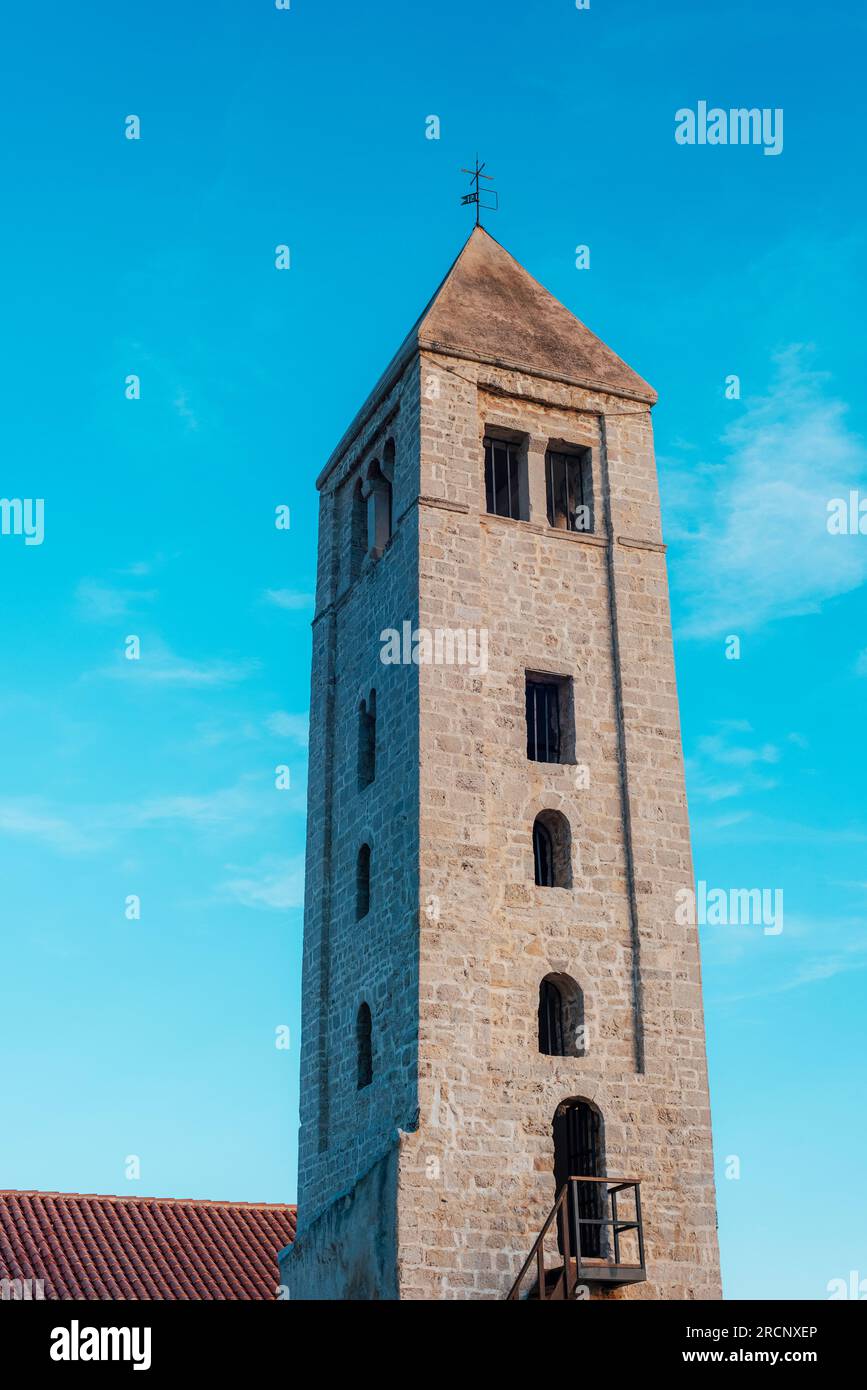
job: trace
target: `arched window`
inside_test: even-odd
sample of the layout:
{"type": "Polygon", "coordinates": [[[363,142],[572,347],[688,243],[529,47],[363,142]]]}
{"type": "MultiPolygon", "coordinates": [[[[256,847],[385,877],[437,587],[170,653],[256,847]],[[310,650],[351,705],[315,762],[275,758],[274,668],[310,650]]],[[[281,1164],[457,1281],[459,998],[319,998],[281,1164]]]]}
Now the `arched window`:
{"type": "Polygon", "coordinates": [[[362,479],[357,478],[352,493],[350,521],[350,578],[354,580],[360,574],[367,548],[367,504],[364,497],[362,479]]]}
{"type": "Polygon", "coordinates": [[[360,920],[368,914],[370,907],[370,876],[371,850],[369,845],[363,844],[359,849],[357,861],[356,888],[356,919],[360,920]]]}
{"type": "Polygon", "coordinates": [[[382,471],[391,488],[393,488],[394,482],[395,458],[395,447],[393,439],[389,439],[386,443],[383,452],[382,467],[382,471]]]}
{"type": "Polygon", "coordinates": [[[565,817],[557,811],[545,810],[536,817],[533,827],[534,882],[539,886],[570,888],[572,884],[571,857],[571,834],[569,824],[565,817]]]}
{"type": "Polygon", "coordinates": [[[376,559],[381,555],[391,536],[392,530],[392,485],[381,469],[379,462],[375,461],[369,466],[363,492],[367,502],[367,552],[376,559]]]}
{"type": "Polygon", "coordinates": [[[376,690],[371,690],[367,699],[362,699],[359,710],[358,751],[358,773],[359,787],[362,789],[372,783],[375,777],[376,741],[376,690]]]}
{"type": "Polygon", "coordinates": [[[362,1002],[358,1010],[356,1025],[357,1057],[357,1089],[362,1089],[371,1084],[373,1076],[372,1037],[372,1020],[371,1011],[367,1002],[362,1002]]]}
{"type": "Polygon", "coordinates": [[[374,458],[356,480],[352,491],[350,523],[350,579],[355,580],[361,573],[366,556],[376,560],[381,556],[391,537],[393,528],[393,482],[395,462],[395,448],[393,440],[388,439],[382,452],[382,461],[374,458]]]}
{"type": "Polygon", "coordinates": [[[551,835],[546,825],[537,818],[533,828],[533,844],[535,879],[536,886],[553,886],[553,869],[554,853],[551,835]]]}
{"type": "Polygon", "coordinates": [[[577,983],[567,974],[551,973],[541,981],[539,992],[538,1028],[539,1052],[550,1056],[585,1056],[585,1034],[583,994],[577,983]]]}

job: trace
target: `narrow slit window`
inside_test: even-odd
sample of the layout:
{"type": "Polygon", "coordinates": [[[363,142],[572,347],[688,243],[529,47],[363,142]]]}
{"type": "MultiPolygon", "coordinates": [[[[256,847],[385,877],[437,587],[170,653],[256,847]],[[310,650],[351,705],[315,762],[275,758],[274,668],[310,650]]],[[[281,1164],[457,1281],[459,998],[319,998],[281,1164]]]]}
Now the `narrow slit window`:
{"type": "Polygon", "coordinates": [[[372,1019],[370,1007],[366,1002],[362,1002],[358,1011],[356,1025],[357,1055],[357,1089],[361,1090],[371,1084],[373,1077],[372,1033],[372,1019]]]}
{"type": "Polygon", "coordinates": [[[484,440],[485,456],[486,506],[488,513],[517,520],[524,519],[521,514],[521,453],[518,444],[490,438],[484,440]]]}
{"type": "Polygon", "coordinates": [[[371,853],[370,846],[364,843],[359,850],[357,861],[356,886],[356,919],[360,920],[368,914],[370,907],[370,887],[371,853]]]}
{"type": "Polygon", "coordinates": [[[358,750],[358,774],[359,788],[363,789],[374,781],[376,768],[376,692],[372,689],[367,699],[361,701],[359,709],[358,750]]]}
{"type": "Polygon", "coordinates": [[[553,528],[574,531],[588,531],[592,530],[588,472],[588,455],[570,454],[549,450],[546,454],[546,477],[547,511],[549,525],[553,528]]]}

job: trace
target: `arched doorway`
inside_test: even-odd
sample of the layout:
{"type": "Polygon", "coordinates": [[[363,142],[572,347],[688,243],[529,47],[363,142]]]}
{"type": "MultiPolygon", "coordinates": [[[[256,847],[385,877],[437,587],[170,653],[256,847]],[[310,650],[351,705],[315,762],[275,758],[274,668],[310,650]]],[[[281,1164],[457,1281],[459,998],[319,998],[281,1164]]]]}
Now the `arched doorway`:
{"type": "MultiPolygon", "coordinates": [[[[553,1124],[555,1192],[558,1193],[569,1177],[605,1177],[604,1142],[604,1128],[601,1112],[588,1100],[573,1098],[560,1103],[555,1114],[553,1124]]],[[[607,1246],[604,1226],[599,1224],[604,1216],[604,1184],[590,1182],[577,1184],[580,1225],[580,1249],[582,1258],[601,1258],[607,1246]]],[[[568,1203],[570,1250],[574,1253],[579,1247],[573,1205],[568,1203]]]]}

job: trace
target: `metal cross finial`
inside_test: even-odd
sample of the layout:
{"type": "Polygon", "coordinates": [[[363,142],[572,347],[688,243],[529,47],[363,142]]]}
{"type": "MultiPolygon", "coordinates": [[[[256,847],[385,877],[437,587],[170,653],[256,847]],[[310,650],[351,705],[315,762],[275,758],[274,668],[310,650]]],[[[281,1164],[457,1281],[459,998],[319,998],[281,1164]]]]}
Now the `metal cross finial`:
{"type": "Polygon", "coordinates": [[[474,169],[463,169],[461,171],[471,176],[471,182],[474,186],[474,191],[463,196],[461,200],[462,205],[475,204],[476,208],[475,222],[476,226],[480,226],[480,211],[484,209],[494,211],[498,210],[498,193],[492,189],[485,190],[495,198],[494,204],[482,204],[480,195],[483,190],[480,184],[480,179],[492,181],[493,177],[484,173],[485,163],[480,165],[476,154],[474,169]]]}

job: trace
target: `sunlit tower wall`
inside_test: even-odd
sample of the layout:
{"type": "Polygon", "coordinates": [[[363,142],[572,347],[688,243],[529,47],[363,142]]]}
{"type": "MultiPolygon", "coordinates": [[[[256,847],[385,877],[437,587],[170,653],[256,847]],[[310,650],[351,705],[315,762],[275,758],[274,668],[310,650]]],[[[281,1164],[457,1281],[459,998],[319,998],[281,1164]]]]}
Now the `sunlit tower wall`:
{"type": "Polygon", "coordinates": [[[692,871],[669,607],[650,414],[656,393],[478,228],[320,475],[319,573],[314,637],[304,962],[298,1239],[280,1266],[294,1298],[505,1298],[572,1165],[641,1180],[646,1279],[621,1285],[590,1284],[590,1298],[719,1298],[720,1292],[698,933],[675,912],[692,871]],[[386,635],[406,623],[414,634],[450,634],[442,659],[383,661],[386,635]]]}

